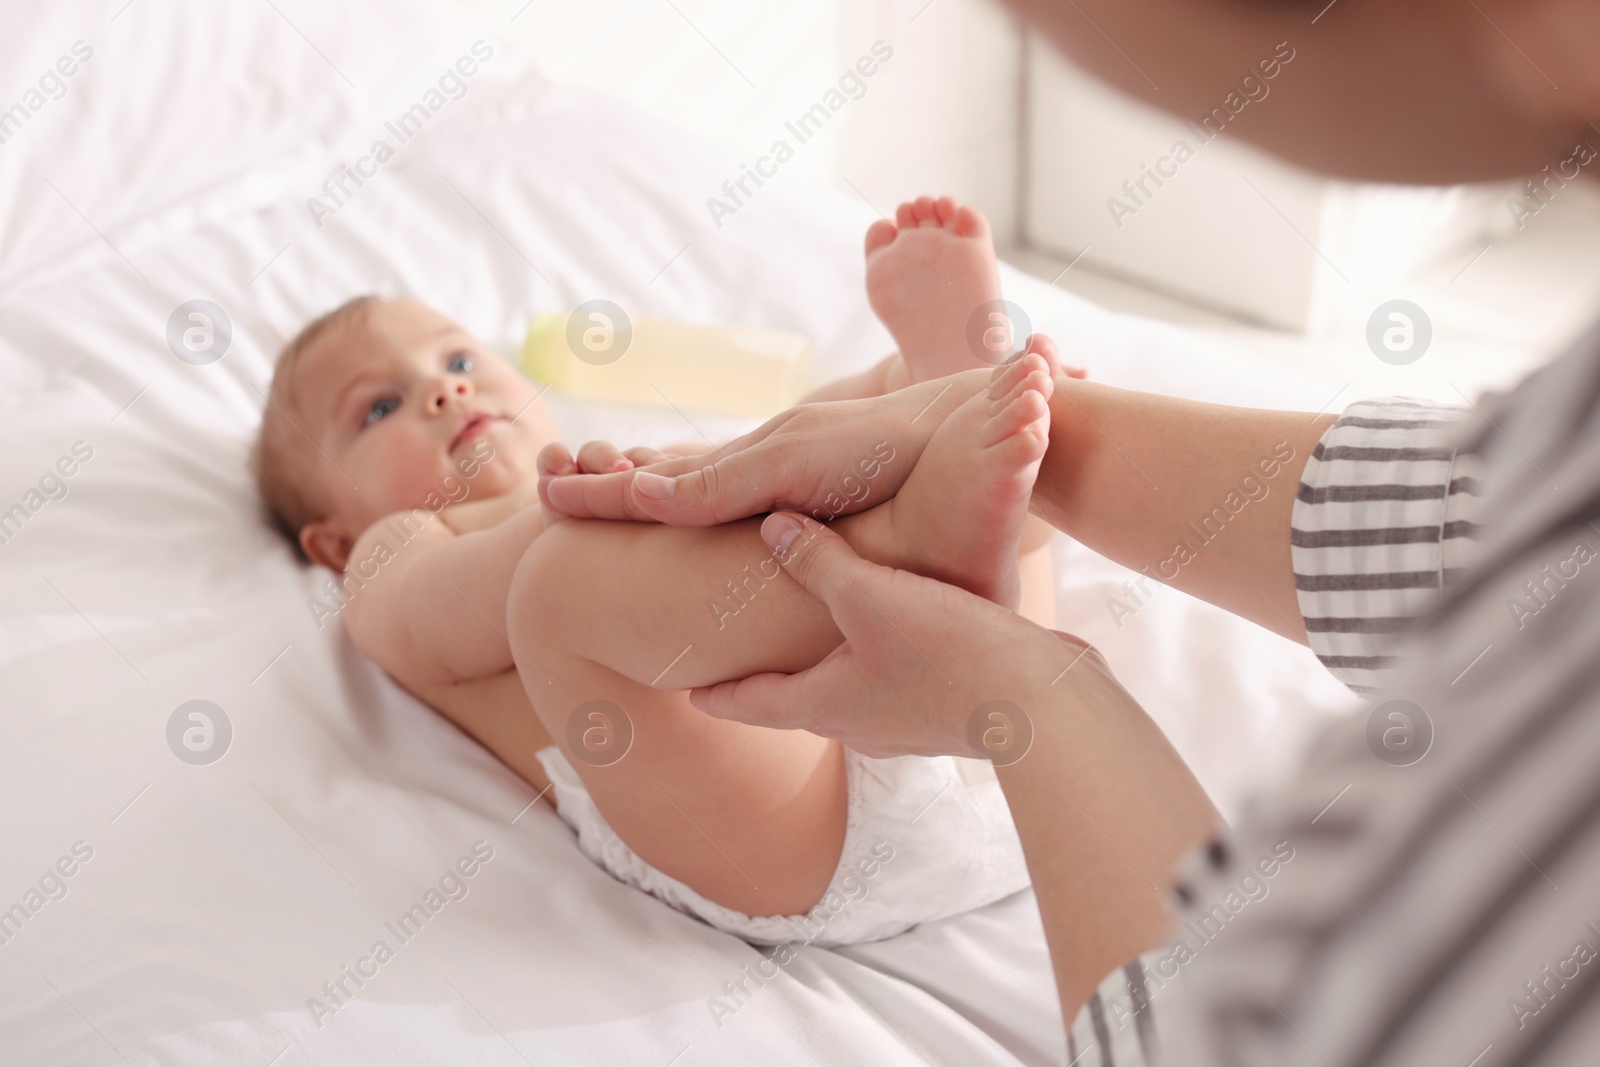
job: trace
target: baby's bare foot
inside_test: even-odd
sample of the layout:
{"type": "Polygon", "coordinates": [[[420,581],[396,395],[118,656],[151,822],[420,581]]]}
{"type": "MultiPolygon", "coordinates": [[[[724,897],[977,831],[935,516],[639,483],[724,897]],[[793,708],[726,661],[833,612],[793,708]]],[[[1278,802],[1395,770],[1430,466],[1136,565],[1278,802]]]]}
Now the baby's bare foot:
{"type": "Polygon", "coordinates": [[[981,213],[948,197],[935,200],[925,197],[898,207],[895,225],[883,220],[873,224],[866,235],[866,286],[871,307],[893,336],[914,382],[987,365],[967,344],[968,320],[981,305],[1001,299],[1000,280],[990,227],[981,213]]]}
{"type": "Polygon", "coordinates": [[[888,539],[884,558],[892,559],[897,566],[954,584],[1014,609],[1019,600],[1018,549],[1037,472],[1048,445],[1050,410],[1047,402],[1053,390],[1053,346],[1042,336],[995,381],[996,398],[981,393],[950,414],[931,440],[899,494],[871,514],[886,524],[874,533],[888,539]]]}

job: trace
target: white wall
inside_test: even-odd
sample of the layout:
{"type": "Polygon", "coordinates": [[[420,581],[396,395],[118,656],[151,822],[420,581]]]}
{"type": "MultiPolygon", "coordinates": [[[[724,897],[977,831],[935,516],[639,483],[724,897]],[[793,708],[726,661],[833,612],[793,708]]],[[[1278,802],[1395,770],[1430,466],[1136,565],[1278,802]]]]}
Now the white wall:
{"type": "MultiPolygon", "coordinates": [[[[458,0],[506,41],[509,62],[533,61],[551,78],[616,94],[694,133],[727,142],[752,165],[781,138],[796,149],[776,181],[824,183],[889,215],[902,198],[950,193],[987,211],[1001,244],[1042,249],[1065,261],[1089,246],[1083,263],[1248,319],[1316,334],[1399,294],[1419,268],[1484,231],[1483,197],[1464,192],[1341,185],[1310,179],[1220,135],[1119,227],[1106,203],[1188,133],[1182,124],[1113,93],[1067,67],[992,0],[794,0],[781,4],[728,0],[595,0],[530,4],[508,22],[508,5],[458,0]],[[818,103],[878,41],[893,52],[831,116],[821,132],[800,145],[785,125],[818,103]]],[[[1250,106],[1272,107],[1272,96],[1250,106]]]]}
{"type": "MultiPolygon", "coordinates": [[[[1082,261],[1208,305],[1276,326],[1317,333],[1350,316],[1363,317],[1377,304],[1401,294],[1418,269],[1465,243],[1485,239],[1489,223],[1486,198],[1463,189],[1409,188],[1328,182],[1292,169],[1230,137],[1227,128],[1211,135],[1109,90],[1057,59],[1041,41],[1030,45],[1030,121],[1024,232],[1026,243],[1068,260],[1087,249],[1082,261]],[[1172,174],[1159,184],[1147,174],[1158,164],[1172,174]],[[1178,143],[1194,155],[1179,164],[1178,143]]],[[[1246,107],[1274,107],[1269,81],[1267,95],[1246,107]]],[[[1275,77],[1294,78],[1292,59],[1275,77]]]]}
{"type": "Polygon", "coordinates": [[[1020,37],[1010,17],[988,0],[800,0],[780,5],[733,0],[595,0],[561,5],[534,3],[504,31],[506,38],[532,55],[551,79],[609,91],[700,134],[732,142],[753,162],[779,138],[796,141],[783,125],[815,105],[878,40],[894,52],[864,84],[860,99],[848,99],[819,134],[796,148],[796,156],[782,167],[780,181],[815,181],[864,197],[887,214],[903,198],[950,193],[985,209],[1004,239],[1015,229],[1020,37]]]}
{"type": "Polygon", "coordinates": [[[867,97],[844,134],[841,171],[884,211],[892,213],[891,204],[920,195],[953,195],[985,210],[1002,245],[1020,237],[1018,205],[1022,36],[1012,16],[990,0],[881,0],[851,5],[845,32],[856,39],[884,37],[898,42],[892,81],[886,78],[880,94],[867,97]]]}

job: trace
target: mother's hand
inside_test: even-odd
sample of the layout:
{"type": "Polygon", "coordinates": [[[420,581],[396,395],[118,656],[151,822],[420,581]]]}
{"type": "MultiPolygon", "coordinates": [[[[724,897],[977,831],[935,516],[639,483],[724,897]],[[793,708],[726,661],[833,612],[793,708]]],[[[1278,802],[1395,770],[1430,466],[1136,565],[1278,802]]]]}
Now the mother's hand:
{"type": "Polygon", "coordinates": [[[596,477],[542,477],[539,492],[547,507],[575,517],[656,521],[683,526],[711,526],[783,506],[809,512],[822,508],[830,495],[837,495],[842,479],[857,475],[858,464],[873,461],[876,445],[887,440],[897,459],[869,484],[869,494],[832,515],[860,510],[895,495],[945,414],[982,387],[988,372],[976,371],[875,398],[808,404],[783,412],[755,430],[711,452],[596,477]]]}
{"type": "Polygon", "coordinates": [[[536,463],[538,478],[537,499],[541,505],[545,528],[572,516],[560,509],[552,507],[544,492],[544,486],[553,477],[582,475],[611,475],[678,458],[658,450],[644,446],[621,450],[608,442],[592,441],[582,446],[575,457],[565,445],[558,442],[548,445],[539,452],[536,463]]]}
{"type": "Polygon", "coordinates": [[[878,397],[802,405],[779,414],[754,431],[708,453],[595,476],[570,476],[554,472],[540,481],[540,493],[546,507],[573,517],[654,521],[683,526],[710,526],[781,508],[831,517],[863,510],[895,495],[943,418],[971,396],[988,389],[997,399],[1011,393],[1028,375],[1060,372],[1059,353],[1050,338],[1035,334],[1023,356],[994,370],[978,369],[924,382],[878,397]],[[875,463],[885,442],[893,451],[893,463],[875,463]],[[867,467],[875,471],[869,479],[861,476],[867,467]]]}
{"type": "Polygon", "coordinates": [[[1103,670],[1105,664],[1085,645],[1038,626],[989,601],[938,581],[864,561],[834,532],[792,513],[777,513],[765,520],[761,532],[791,575],[829,607],[845,641],[811,669],[794,675],[766,674],[692,691],[691,702],[711,715],[777,728],[802,729],[835,739],[869,756],[945,754],[1001,758],[992,748],[994,727],[1007,725],[987,705],[999,699],[1023,709],[1040,706],[1054,678],[1080,658],[1103,670]]]}
{"type": "Polygon", "coordinates": [[[1116,680],[1098,653],[1074,638],[1049,631],[961,589],[861,560],[837,534],[792,514],[778,513],[763,523],[762,536],[776,548],[788,573],[827,604],[846,641],[816,666],[794,675],[767,674],[692,691],[691,701],[711,715],[780,728],[801,728],[836,739],[869,756],[957,754],[991,757],[1017,826],[1049,944],[1064,1017],[1071,1019],[1107,973],[1161,943],[1171,924],[1163,893],[1185,855],[1215,835],[1221,820],[1198,782],[1160,730],[1116,680]]]}

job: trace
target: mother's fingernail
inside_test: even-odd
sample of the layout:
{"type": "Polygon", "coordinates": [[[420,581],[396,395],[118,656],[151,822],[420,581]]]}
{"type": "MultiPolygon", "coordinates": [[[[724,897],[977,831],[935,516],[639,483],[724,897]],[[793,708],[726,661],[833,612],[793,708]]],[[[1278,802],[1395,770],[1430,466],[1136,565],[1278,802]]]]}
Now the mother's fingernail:
{"type": "Polygon", "coordinates": [[[641,471],[635,475],[634,485],[640,494],[653,499],[662,500],[670,498],[674,495],[676,487],[676,480],[651,473],[641,471]]]}
{"type": "Polygon", "coordinates": [[[791,546],[805,528],[803,522],[792,516],[781,513],[776,513],[769,516],[762,524],[761,531],[764,540],[774,549],[776,557],[780,562],[786,562],[791,546]]]}

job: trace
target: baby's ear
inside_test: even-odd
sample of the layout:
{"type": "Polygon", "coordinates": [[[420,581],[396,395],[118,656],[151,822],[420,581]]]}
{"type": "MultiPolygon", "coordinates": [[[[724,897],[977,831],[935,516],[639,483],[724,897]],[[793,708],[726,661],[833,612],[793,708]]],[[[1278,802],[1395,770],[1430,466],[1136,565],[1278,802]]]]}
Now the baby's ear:
{"type": "Polygon", "coordinates": [[[299,534],[299,542],[302,549],[313,562],[337,572],[344,572],[355,540],[341,526],[329,520],[318,520],[303,527],[299,534]]]}

